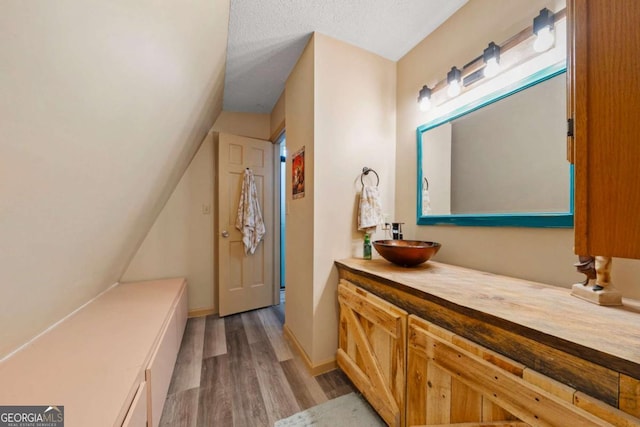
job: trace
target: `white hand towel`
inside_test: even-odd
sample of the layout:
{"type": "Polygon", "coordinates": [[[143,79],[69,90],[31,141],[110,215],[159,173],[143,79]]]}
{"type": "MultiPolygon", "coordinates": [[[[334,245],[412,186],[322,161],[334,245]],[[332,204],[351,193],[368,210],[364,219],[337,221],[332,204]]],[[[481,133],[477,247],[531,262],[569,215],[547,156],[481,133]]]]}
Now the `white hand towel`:
{"type": "Polygon", "coordinates": [[[253,254],[266,231],[259,204],[253,172],[249,169],[245,169],[242,188],[235,225],[237,229],[241,231],[243,235],[243,242],[245,250],[245,254],[253,254]]]}
{"type": "Polygon", "coordinates": [[[369,230],[383,224],[384,220],[382,212],[379,190],[377,186],[364,185],[360,198],[358,218],[358,230],[369,230]]]}

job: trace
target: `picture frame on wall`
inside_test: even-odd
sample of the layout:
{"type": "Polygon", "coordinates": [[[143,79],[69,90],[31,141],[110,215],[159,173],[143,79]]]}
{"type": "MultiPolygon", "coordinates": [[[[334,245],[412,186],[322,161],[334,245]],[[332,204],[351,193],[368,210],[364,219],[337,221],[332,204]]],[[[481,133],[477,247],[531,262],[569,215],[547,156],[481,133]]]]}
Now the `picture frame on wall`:
{"type": "Polygon", "coordinates": [[[305,163],[304,158],[305,148],[304,146],[300,149],[292,154],[292,195],[293,199],[298,199],[304,197],[305,191],[305,163]]]}

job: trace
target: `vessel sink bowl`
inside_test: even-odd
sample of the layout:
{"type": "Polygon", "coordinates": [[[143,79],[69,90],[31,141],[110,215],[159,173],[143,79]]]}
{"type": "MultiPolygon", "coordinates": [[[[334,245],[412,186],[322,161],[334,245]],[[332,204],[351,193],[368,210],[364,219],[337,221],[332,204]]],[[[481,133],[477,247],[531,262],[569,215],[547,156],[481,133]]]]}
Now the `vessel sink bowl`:
{"type": "Polygon", "coordinates": [[[377,240],[372,243],[378,253],[385,259],[390,262],[402,266],[409,267],[418,265],[428,260],[437,253],[442,245],[436,242],[409,240],[377,240]]]}

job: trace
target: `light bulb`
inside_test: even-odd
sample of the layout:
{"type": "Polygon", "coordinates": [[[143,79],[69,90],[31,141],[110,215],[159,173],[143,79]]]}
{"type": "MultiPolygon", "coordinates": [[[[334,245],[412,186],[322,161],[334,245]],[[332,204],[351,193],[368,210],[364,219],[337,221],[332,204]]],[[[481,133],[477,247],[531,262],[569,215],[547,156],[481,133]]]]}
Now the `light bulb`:
{"type": "Polygon", "coordinates": [[[500,70],[500,66],[496,58],[489,58],[484,68],[484,76],[488,78],[494,77],[494,76],[498,74],[500,70]]]}
{"type": "Polygon", "coordinates": [[[461,90],[460,84],[459,81],[453,80],[455,81],[450,82],[448,86],[447,95],[448,93],[449,97],[454,97],[460,94],[461,90]]]}
{"type": "Polygon", "coordinates": [[[533,49],[537,52],[544,52],[551,48],[555,41],[554,33],[552,32],[550,27],[546,27],[542,28],[538,31],[536,39],[533,45],[533,49]]]}
{"type": "Polygon", "coordinates": [[[425,112],[429,110],[431,106],[431,103],[430,98],[425,96],[424,98],[423,96],[419,103],[419,109],[423,112],[425,112]]]}

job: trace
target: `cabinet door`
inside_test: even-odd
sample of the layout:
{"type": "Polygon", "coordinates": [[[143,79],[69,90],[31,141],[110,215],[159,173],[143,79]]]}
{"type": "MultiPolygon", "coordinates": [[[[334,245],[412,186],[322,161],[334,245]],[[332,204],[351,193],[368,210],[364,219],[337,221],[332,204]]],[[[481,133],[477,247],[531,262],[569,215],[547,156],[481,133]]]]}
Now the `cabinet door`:
{"type": "Polygon", "coordinates": [[[345,373],[389,426],[404,426],[405,410],[405,355],[407,314],[406,312],[346,281],[341,279],[338,290],[340,310],[339,348],[337,352],[337,364],[345,373]]]}
{"type": "Polygon", "coordinates": [[[499,422],[504,426],[542,425],[547,426],[601,426],[610,424],[522,378],[525,368],[520,364],[414,316],[409,316],[408,332],[407,411],[407,426],[428,425],[489,425],[499,422]]]}
{"type": "Polygon", "coordinates": [[[139,387],[131,404],[128,412],[122,425],[122,427],[147,427],[147,395],[146,382],[142,382],[139,387]]]}
{"type": "Polygon", "coordinates": [[[574,121],[575,149],[575,251],[579,254],[640,258],[640,174],[638,170],[640,162],[640,121],[637,116],[640,109],[640,33],[637,26],[640,21],[640,0],[569,0],[570,38],[570,99],[574,121]]]}

